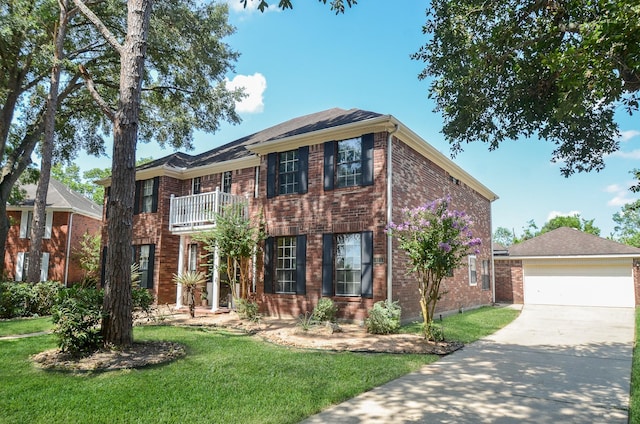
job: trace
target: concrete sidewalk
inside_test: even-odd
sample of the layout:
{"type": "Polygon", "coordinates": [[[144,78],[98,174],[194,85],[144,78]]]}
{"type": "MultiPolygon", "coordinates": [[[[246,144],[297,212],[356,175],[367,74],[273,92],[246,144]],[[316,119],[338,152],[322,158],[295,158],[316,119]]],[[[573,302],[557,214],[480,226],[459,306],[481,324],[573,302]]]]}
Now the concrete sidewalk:
{"type": "Polygon", "coordinates": [[[305,423],[559,423],[627,423],[631,365],[634,335],[635,311],[630,308],[594,308],[527,305],[520,316],[511,324],[493,335],[423,368],[418,372],[407,375],[307,419],[305,423]]]}

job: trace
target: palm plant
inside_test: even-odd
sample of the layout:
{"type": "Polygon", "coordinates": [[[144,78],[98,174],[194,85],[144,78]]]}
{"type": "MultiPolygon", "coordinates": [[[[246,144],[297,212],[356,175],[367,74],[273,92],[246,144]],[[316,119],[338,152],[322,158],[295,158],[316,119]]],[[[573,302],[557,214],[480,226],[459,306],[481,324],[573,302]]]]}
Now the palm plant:
{"type": "Polygon", "coordinates": [[[188,271],[180,274],[174,274],[172,279],[175,284],[181,284],[187,295],[187,302],[191,318],[195,317],[195,290],[206,283],[206,277],[204,273],[197,271],[188,271]]]}

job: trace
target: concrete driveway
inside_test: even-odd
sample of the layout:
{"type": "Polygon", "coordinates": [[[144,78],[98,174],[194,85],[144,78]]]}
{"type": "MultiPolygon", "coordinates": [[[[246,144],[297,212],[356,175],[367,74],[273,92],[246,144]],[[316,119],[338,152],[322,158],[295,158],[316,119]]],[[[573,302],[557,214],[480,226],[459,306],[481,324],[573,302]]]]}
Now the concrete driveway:
{"type": "Polygon", "coordinates": [[[600,308],[527,305],[515,321],[496,333],[413,373],[395,380],[307,419],[304,423],[519,423],[524,422],[547,423],[627,423],[634,328],[634,310],[630,308],[600,308]]]}

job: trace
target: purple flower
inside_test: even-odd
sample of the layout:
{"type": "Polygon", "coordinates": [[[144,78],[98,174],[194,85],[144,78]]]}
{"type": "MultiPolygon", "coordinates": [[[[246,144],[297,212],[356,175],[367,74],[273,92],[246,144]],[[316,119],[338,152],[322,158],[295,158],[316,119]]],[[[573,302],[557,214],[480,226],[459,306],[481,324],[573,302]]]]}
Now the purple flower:
{"type": "Polygon", "coordinates": [[[451,246],[449,243],[445,242],[440,242],[438,245],[438,247],[442,250],[447,253],[451,251],[451,246]]]}

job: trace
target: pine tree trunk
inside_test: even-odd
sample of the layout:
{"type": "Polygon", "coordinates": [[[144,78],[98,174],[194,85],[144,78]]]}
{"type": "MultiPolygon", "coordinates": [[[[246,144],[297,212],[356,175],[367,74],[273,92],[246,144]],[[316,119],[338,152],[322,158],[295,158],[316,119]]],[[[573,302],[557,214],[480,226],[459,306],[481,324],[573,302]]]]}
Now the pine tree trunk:
{"type": "Polygon", "coordinates": [[[114,123],[114,143],[112,161],[112,182],[109,202],[108,241],[106,272],[107,283],[105,288],[104,305],[105,317],[102,323],[102,333],[105,345],[128,346],[133,343],[132,319],[131,281],[133,208],[135,185],[135,160],[142,81],[146,48],[146,41],[152,4],[152,0],[129,0],[128,7],[127,34],[121,56],[120,97],[114,123]]]}
{"type": "Polygon", "coordinates": [[[41,146],[41,161],[40,178],[37,186],[30,238],[29,265],[27,272],[27,280],[31,282],[36,283],[40,281],[41,271],[42,241],[44,237],[46,228],[46,203],[51,171],[55,132],[55,120],[58,102],[58,95],[61,69],[60,62],[64,54],[63,50],[67,24],[67,14],[68,0],[60,0],[59,4],[60,8],[58,26],[55,41],[55,46],[45,118],[44,137],[41,146]]]}

